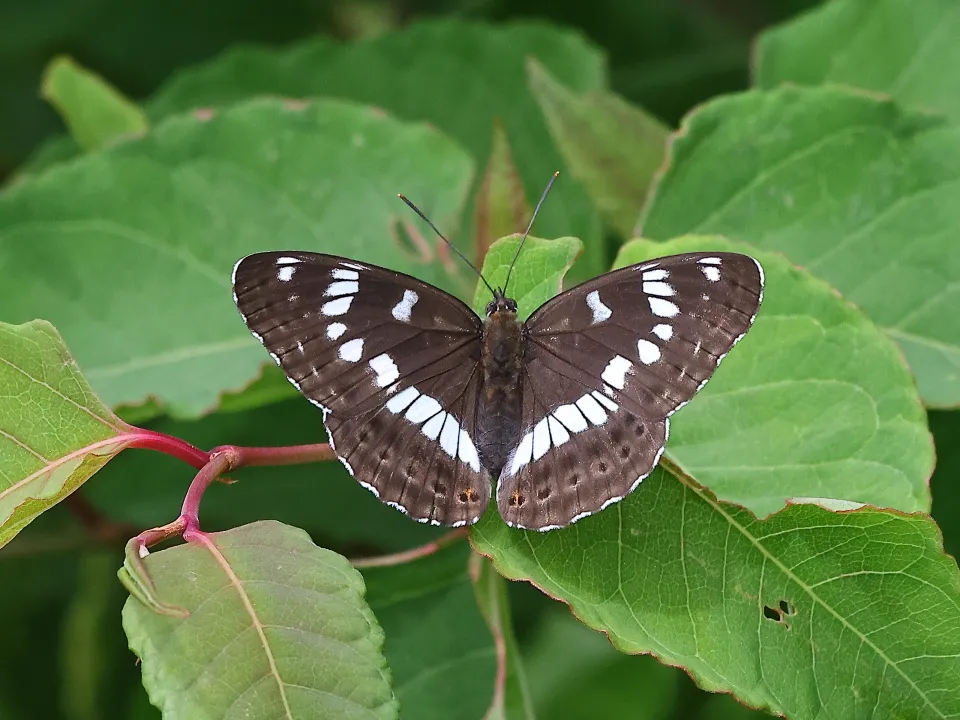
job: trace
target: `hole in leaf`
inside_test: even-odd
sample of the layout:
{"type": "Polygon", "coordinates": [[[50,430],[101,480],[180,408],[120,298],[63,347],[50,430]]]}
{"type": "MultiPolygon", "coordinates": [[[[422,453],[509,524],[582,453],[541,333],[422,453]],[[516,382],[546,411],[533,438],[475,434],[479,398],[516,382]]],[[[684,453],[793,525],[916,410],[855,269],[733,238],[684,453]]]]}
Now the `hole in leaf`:
{"type": "Polygon", "coordinates": [[[782,615],[779,609],[764,605],[763,609],[764,617],[770,620],[777,622],[782,622],[782,615]]]}

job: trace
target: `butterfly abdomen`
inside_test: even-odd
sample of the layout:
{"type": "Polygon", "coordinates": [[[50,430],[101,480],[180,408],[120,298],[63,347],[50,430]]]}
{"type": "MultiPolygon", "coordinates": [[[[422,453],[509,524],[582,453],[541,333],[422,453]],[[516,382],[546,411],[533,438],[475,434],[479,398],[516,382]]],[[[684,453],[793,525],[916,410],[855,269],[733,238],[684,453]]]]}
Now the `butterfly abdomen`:
{"type": "Polygon", "coordinates": [[[521,327],[514,312],[498,311],[488,316],[484,328],[481,363],[483,372],[481,399],[477,409],[476,446],[482,464],[494,477],[498,476],[511,450],[515,444],[520,430],[522,399],[520,378],[523,356],[523,341],[521,327]]]}

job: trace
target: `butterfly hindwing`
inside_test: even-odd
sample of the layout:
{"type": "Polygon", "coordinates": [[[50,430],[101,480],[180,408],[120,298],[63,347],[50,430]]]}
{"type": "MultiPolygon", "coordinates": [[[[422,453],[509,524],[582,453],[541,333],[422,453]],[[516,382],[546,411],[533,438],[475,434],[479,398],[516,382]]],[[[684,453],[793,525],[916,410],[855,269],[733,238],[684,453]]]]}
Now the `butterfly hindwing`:
{"type": "Polygon", "coordinates": [[[479,378],[481,322],[467,306],[449,294],[409,276],[340,257],[302,252],[271,252],[251,255],[238,262],[234,272],[234,299],[249,329],[258,337],[299,391],[324,410],[324,419],[334,451],[355,478],[385,501],[422,521],[451,525],[474,522],[482,514],[490,495],[489,477],[479,462],[473,441],[479,378]]]}
{"type": "Polygon", "coordinates": [[[691,253],[662,258],[616,270],[569,290],[544,304],[529,317],[525,330],[522,427],[518,442],[500,475],[497,491],[498,508],[506,521],[515,526],[540,529],[562,526],[599,510],[630,493],[658,462],[669,433],[669,416],[691,399],[712,375],[721,359],[750,328],[762,299],[763,277],[759,264],[748,256],[732,253],[691,253]]]}

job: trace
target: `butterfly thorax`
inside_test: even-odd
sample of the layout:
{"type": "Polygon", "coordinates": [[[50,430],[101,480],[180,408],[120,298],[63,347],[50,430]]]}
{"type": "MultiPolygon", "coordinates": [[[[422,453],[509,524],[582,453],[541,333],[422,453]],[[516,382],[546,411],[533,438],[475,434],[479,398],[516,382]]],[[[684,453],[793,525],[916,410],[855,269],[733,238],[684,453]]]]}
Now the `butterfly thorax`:
{"type": "Polygon", "coordinates": [[[482,372],[482,389],[477,411],[476,446],[482,464],[492,475],[497,476],[504,465],[520,431],[522,400],[520,377],[524,350],[522,327],[516,316],[516,303],[501,296],[490,303],[484,327],[481,362],[482,372]]]}

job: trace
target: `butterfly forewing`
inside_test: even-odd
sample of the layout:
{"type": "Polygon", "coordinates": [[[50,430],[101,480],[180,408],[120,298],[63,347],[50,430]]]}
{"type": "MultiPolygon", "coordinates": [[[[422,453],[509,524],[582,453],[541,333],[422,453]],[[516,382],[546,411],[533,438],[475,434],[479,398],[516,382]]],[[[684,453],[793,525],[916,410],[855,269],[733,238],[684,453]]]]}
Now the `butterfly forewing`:
{"type": "Polygon", "coordinates": [[[355,478],[381,498],[419,520],[451,525],[474,522],[482,513],[490,496],[489,477],[479,462],[473,439],[479,384],[480,320],[466,305],[446,293],[409,276],[340,257],[302,252],[276,252],[251,255],[238,262],[234,272],[234,299],[249,329],[260,339],[292,383],[311,401],[323,408],[329,438],[339,458],[355,478]]]}
{"type": "Polygon", "coordinates": [[[763,276],[758,262],[747,256],[731,253],[691,253],[658,259],[614,271],[563,293],[536,310],[527,321],[521,434],[500,476],[496,498],[500,512],[510,525],[540,529],[561,527],[617,501],[633,490],[658,462],[669,432],[669,415],[687,402],[711,377],[721,359],[748,330],[762,300],[763,276]]]}

